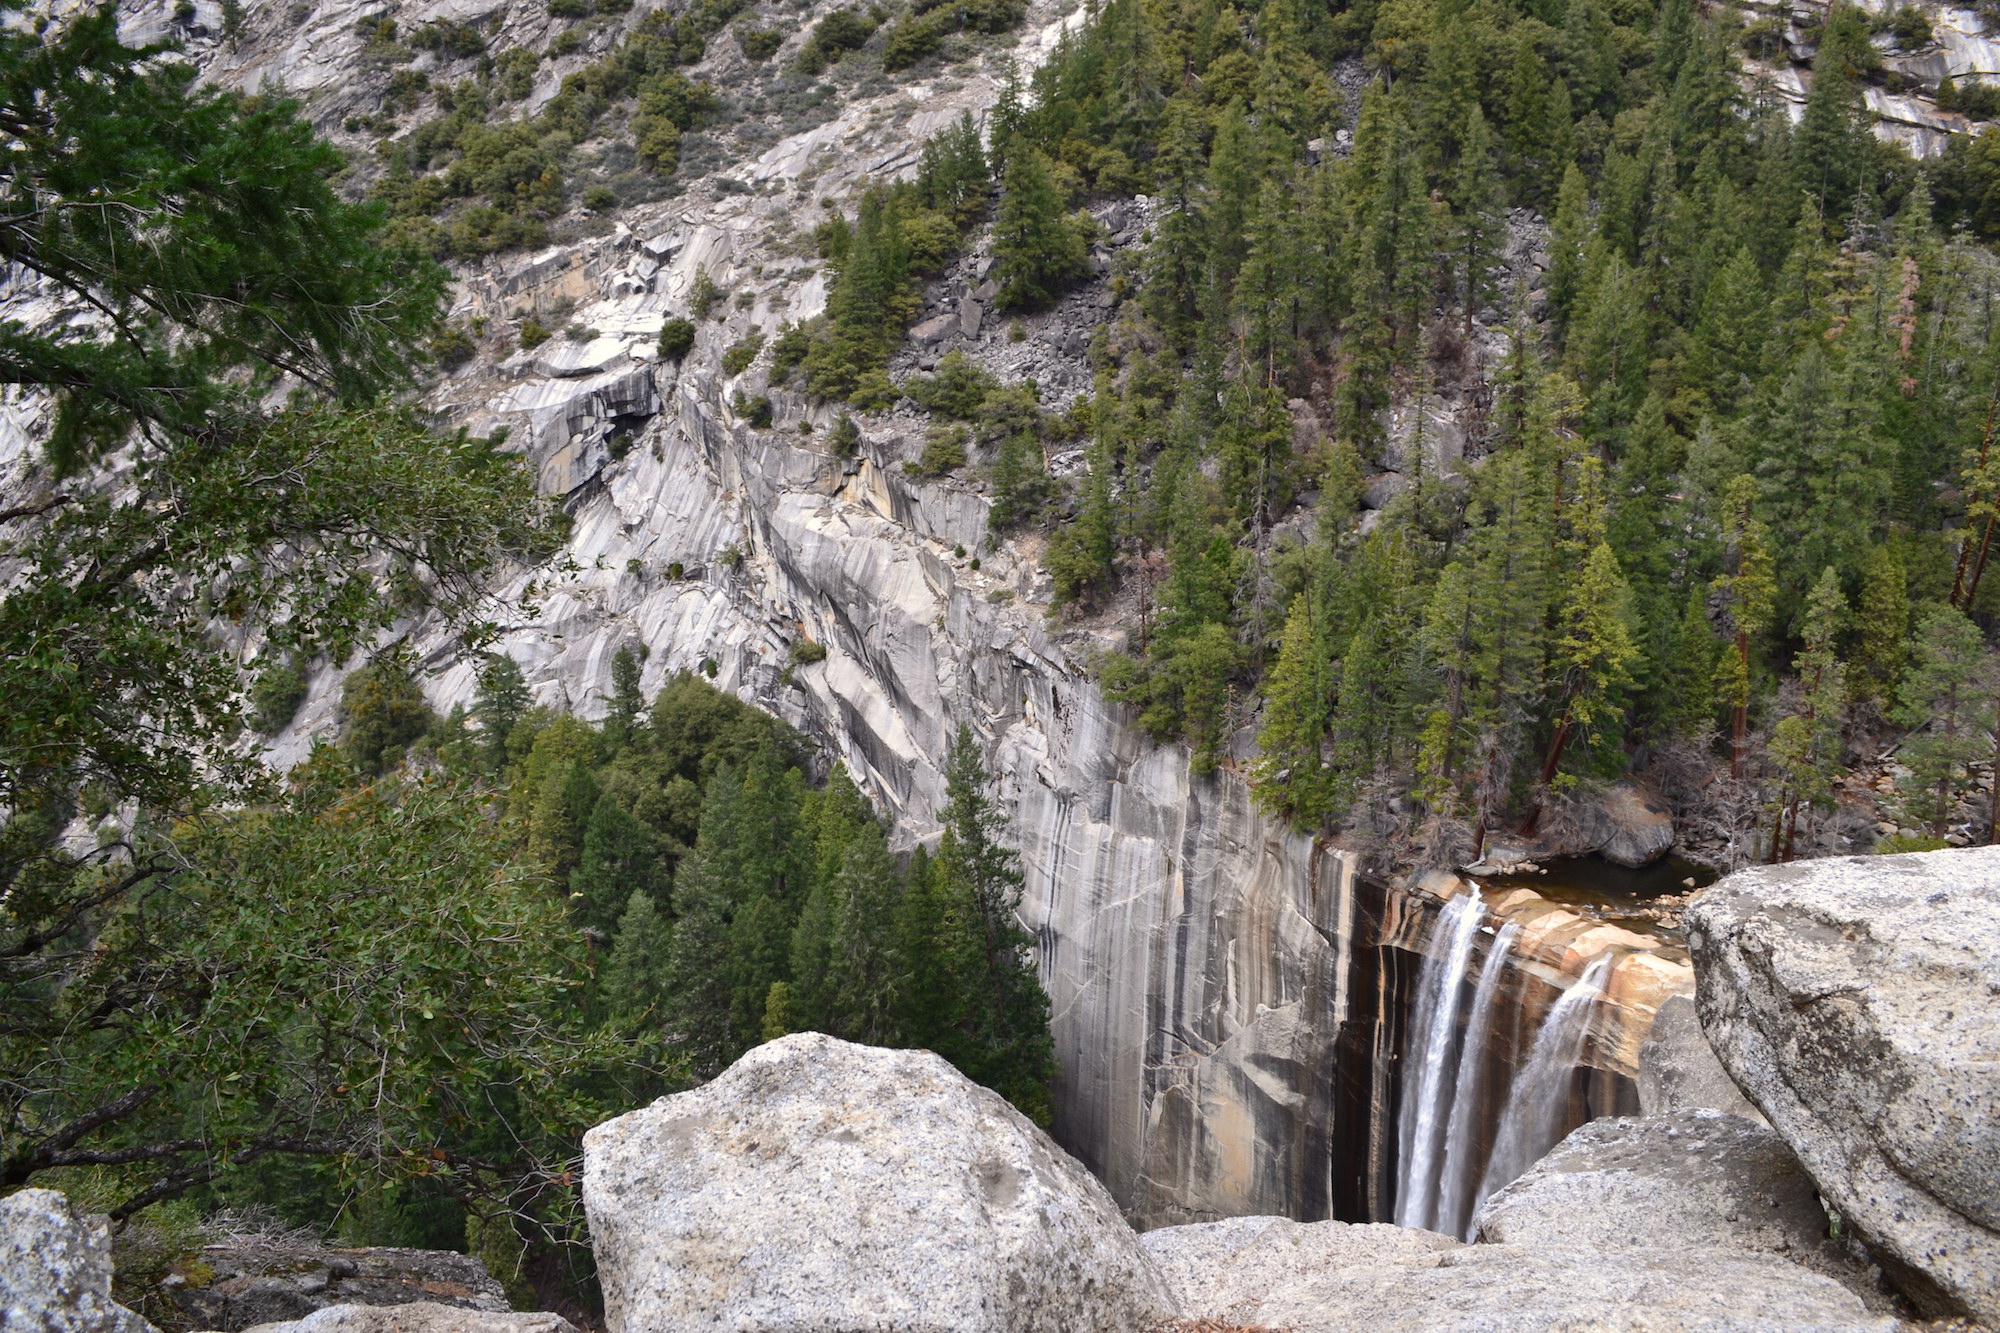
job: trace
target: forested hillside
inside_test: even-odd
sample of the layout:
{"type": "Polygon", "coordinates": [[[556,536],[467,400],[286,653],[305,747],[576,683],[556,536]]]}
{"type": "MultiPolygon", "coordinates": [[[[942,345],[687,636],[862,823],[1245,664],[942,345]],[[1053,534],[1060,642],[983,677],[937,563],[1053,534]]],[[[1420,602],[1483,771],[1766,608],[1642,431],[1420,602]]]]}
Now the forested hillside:
{"type": "MultiPolygon", "coordinates": [[[[1874,137],[1862,93],[1881,66],[1866,14],[1837,5],[1821,27],[1803,118],[1742,76],[1737,16],[1690,5],[1393,3],[1338,9],[1280,0],[1257,9],[1112,0],[995,112],[988,138],[997,196],[991,244],[1001,307],[1031,308],[1078,275],[1090,221],[1063,208],[1112,193],[1147,192],[1159,211],[1141,260],[1113,274],[1116,311],[1091,348],[1096,390],[1063,415],[1007,424],[994,386],[954,360],[901,388],[939,418],[977,418],[1001,532],[1059,518],[1045,554],[1067,616],[1122,618],[1131,644],[1099,669],[1157,738],[1185,737],[1202,769],[1224,762],[1233,729],[1254,720],[1258,796],[1304,829],[1342,829],[1441,865],[1475,858],[1488,833],[1528,829],[1575,783],[1644,771],[1725,861],[1855,846],[1818,836],[1843,771],[1898,743],[1905,788],[1883,803],[1891,822],[1962,840],[1987,836],[1987,813],[1957,799],[1992,724],[1988,560],[2000,473],[1989,456],[2000,373],[1990,322],[1997,270],[1982,235],[1990,143],[1965,139],[1928,164],[1874,137]],[[1017,432],[1087,440],[1088,474],[1062,494],[1021,470],[1017,432]],[[1433,439],[1439,401],[1451,401],[1463,429],[1433,439]]],[[[916,181],[864,202],[864,229],[828,250],[843,272],[821,341],[846,333],[841,293],[892,265],[910,282],[909,240],[864,243],[885,217],[919,233],[943,199],[972,197],[947,136],[916,181]]]]}

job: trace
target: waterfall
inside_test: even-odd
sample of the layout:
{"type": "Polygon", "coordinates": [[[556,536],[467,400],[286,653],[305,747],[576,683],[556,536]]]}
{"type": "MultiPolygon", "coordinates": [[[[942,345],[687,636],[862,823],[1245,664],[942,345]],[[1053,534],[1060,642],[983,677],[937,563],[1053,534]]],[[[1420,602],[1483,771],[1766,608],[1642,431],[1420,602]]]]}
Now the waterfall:
{"type": "Polygon", "coordinates": [[[1462,984],[1485,911],[1477,886],[1448,902],[1440,913],[1433,937],[1433,946],[1424,967],[1411,1043],[1404,1068],[1417,1074],[1413,1085],[1406,1071],[1399,1115],[1399,1166],[1394,1219],[1399,1226],[1432,1227],[1438,1192],[1437,1175],[1441,1139],[1456,1083],[1458,1022],[1462,984]]]}
{"type": "Polygon", "coordinates": [[[1485,1081],[1485,1055],[1500,984],[1518,926],[1510,921],[1502,927],[1490,945],[1478,979],[1467,1020],[1438,1190],[1434,1229],[1467,1239],[1478,1176],[1476,1160],[1478,1121],[1485,1081]]]}
{"type": "Polygon", "coordinates": [[[1595,1001],[1602,995],[1614,952],[1607,950],[1591,962],[1583,974],[1551,1007],[1536,1035],[1528,1062],[1516,1072],[1471,1212],[1495,1191],[1516,1179],[1557,1144],[1570,1127],[1566,1115],[1574,1071],[1581,1058],[1595,1001]]]}

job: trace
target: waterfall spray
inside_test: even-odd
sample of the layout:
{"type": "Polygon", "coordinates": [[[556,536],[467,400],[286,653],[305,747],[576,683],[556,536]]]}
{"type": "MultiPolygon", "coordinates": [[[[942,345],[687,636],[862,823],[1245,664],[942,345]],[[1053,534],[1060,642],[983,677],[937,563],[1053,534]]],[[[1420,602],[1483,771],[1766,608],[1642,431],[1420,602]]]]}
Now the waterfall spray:
{"type": "Polygon", "coordinates": [[[1445,1116],[1450,1108],[1457,1064],[1460,991],[1484,914],[1483,898],[1476,886],[1449,902],[1440,913],[1423,973],[1415,1027],[1405,1069],[1416,1072],[1414,1085],[1406,1072],[1399,1119],[1399,1176],[1394,1219],[1399,1226],[1432,1227],[1437,1200],[1437,1174],[1445,1116]]]}
{"type": "Polygon", "coordinates": [[[1614,953],[1608,949],[1589,964],[1582,976],[1551,1007],[1536,1036],[1528,1063],[1516,1073],[1471,1211],[1488,1196],[1513,1181],[1549,1151],[1571,1127],[1567,1122],[1567,1106],[1574,1068],[1579,1064],[1596,999],[1601,998],[1614,953]]]}
{"type": "Polygon", "coordinates": [[[1485,1058],[1500,984],[1518,926],[1508,921],[1491,942],[1478,979],[1466,1025],[1438,1189],[1434,1229],[1466,1239],[1479,1177],[1475,1155],[1479,1113],[1485,1082],[1485,1058]]]}

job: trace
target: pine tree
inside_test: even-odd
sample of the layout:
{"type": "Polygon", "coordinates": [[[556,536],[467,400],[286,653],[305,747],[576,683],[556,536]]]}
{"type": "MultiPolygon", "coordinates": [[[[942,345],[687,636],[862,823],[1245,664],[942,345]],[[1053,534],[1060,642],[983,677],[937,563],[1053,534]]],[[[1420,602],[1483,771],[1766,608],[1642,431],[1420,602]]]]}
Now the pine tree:
{"type": "MultiPolygon", "coordinates": [[[[1875,402],[1852,372],[1852,361],[1875,354],[1866,346],[1847,351],[1838,367],[1831,367],[1819,341],[1808,343],[1776,398],[1763,438],[1766,448],[1757,468],[1764,483],[1764,505],[1775,541],[1793,558],[1785,562],[1794,580],[1803,580],[1806,571],[1832,565],[1845,577],[1857,575],[1867,552],[1872,549],[1889,478],[1876,462],[1884,451],[1875,433],[1875,402]]],[[[1794,584],[1786,593],[1795,597],[1803,591],[1794,584]]]]}
{"type": "Polygon", "coordinates": [[[894,948],[896,911],[902,895],[902,884],[881,827],[872,822],[863,827],[848,844],[831,886],[834,909],[831,915],[827,974],[833,1022],[842,1038],[866,1044],[883,1045],[896,1043],[897,981],[903,965],[894,948]]]}
{"type": "Polygon", "coordinates": [[[602,794],[590,768],[585,762],[575,761],[547,773],[534,791],[527,822],[527,847],[530,855],[561,883],[566,880],[581,858],[586,829],[602,794]]]}
{"type": "Polygon", "coordinates": [[[1316,621],[1312,599],[1303,592],[1294,599],[1286,618],[1279,654],[1264,684],[1265,706],[1258,737],[1259,754],[1252,767],[1253,791],[1260,805],[1291,820],[1297,828],[1316,828],[1334,809],[1334,777],[1323,760],[1323,745],[1330,729],[1334,663],[1316,621]]]}
{"type": "Polygon", "coordinates": [[[1557,327],[1559,342],[1575,310],[1583,291],[1585,252],[1593,232],[1589,211],[1588,184],[1581,170],[1571,161],[1564,168],[1551,230],[1551,264],[1548,281],[1550,308],[1557,327]]]}
{"type": "Polygon", "coordinates": [[[618,920],[615,940],[604,968],[601,992],[603,1007],[614,1016],[629,1019],[651,1018],[656,1025],[666,1006],[666,988],[673,927],[651,894],[634,890],[618,920]]]}
{"type": "Polygon", "coordinates": [[[953,914],[942,887],[939,868],[920,845],[914,853],[906,873],[904,891],[893,912],[896,970],[892,993],[894,1024],[901,1040],[910,1047],[935,1051],[949,1059],[958,1042],[961,1022],[971,1003],[959,985],[958,960],[970,956],[976,961],[973,936],[956,928],[966,920],[953,914]]]}
{"type": "Polygon", "coordinates": [[[1587,735],[1621,713],[1619,693],[1632,683],[1632,668],[1639,654],[1627,624],[1629,594],[1615,554],[1609,544],[1600,540],[1590,551],[1580,576],[1563,599],[1550,666],[1560,704],[1541,779],[1544,786],[1556,781],[1565,749],[1576,735],[1587,735]]]}
{"type": "Polygon", "coordinates": [[[1198,313],[1199,296],[1206,265],[1209,196],[1206,187],[1206,153],[1202,140],[1203,117],[1190,98],[1178,92],[1167,104],[1153,169],[1163,210],[1146,256],[1148,280],[1142,296],[1148,311],[1178,347],[1187,348],[1198,313]]]}
{"type": "Polygon", "coordinates": [[[1462,304],[1465,336],[1470,339],[1475,313],[1493,298],[1494,288],[1490,270],[1505,241],[1500,214],[1501,203],[1500,186],[1491,133],[1476,101],[1471,105],[1461,139],[1460,153],[1451,184],[1449,237],[1457,276],[1457,298],[1462,304]]]}
{"type": "Polygon", "coordinates": [[[608,940],[614,932],[619,913],[626,909],[634,892],[663,901],[668,882],[657,837],[648,826],[628,813],[613,796],[606,794],[598,797],[584,830],[578,862],[569,879],[572,912],[581,925],[608,940]]]}
{"type": "Polygon", "coordinates": [[[1830,806],[1833,802],[1831,779],[1839,763],[1843,714],[1846,702],[1845,669],[1834,649],[1847,608],[1836,569],[1826,567],[1810,594],[1802,628],[1803,645],[1793,664],[1800,683],[1796,707],[1774,728],[1768,751],[1778,770],[1780,782],[1772,840],[1771,861],[1788,861],[1796,852],[1801,809],[1830,806]]]}
{"type": "Polygon", "coordinates": [[[1002,196],[993,234],[993,277],[998,286],[996,305],[1003,309],[1028,308],[1046,303],[1084,271],[1085,248],[1080,234],[1065,215],[1048,159],[1033,145],[1019,145],[1008,153],[1002,196]]]}
{"type": "Polygon", "coordinates": [[[621,646],[614,655],[612,665],[613,689],[603,729],[606,744],[613,756],[630,742],[638,719],[645,709],[645,702],[640,690],[641,666],[639,656],[628,646],[621,646]]]}
{"type": "Polygon", "coordinates": [[[1754,511],[1758,488],[1755,478],[1745,475],[1730,482],[1723,498],[1724,543],[1728,552],[1729,570],[1714,581],[1714,589],[1723,601],[1734,642],[1734,652],[1726,655],[1718,676],[1719,691],[1731,707],[1731,776],[1741,778],[1752,689],[1751,659],[1753,644],[1767,627],[1776,595],[1773,556],[1767,530],[1754,511]]]}
{"type": "Polygon", "coordinates": [[[942,814],[946,829],[937,858],[937,874],[950,909],[969,920],[981,945],[975,969],[964,981],[975,1001],[963,1017],[969,1028],[962,1071],[1001,1094],[1044,1126],[1052,1114],[1053,1045],[1049,1032],[1050,1002],[1035,972],[1035,941],[1018,919],[1024,880],[1017,853],[994,840],[1005,821],[986,793],[987,771],[970,729],[961,724],[946,755],[947,804],[942,814]]]}
{"type": "Polygon", "coordinates": [[[1770,333],[1768,295],[1749,246],[1739,246],[1710,282],[1706,290],[1694,334],[1695,347],[1689,375],[1705,392],[1718,409],[1728,412],[1744,400],[1765,356],[1770,333]]]}
{"type": "Polygon", "coordinates": [[[1595,109],[1609,113],[1620,83],[1618,60],[1609,18],[1596,0],[1569,0],[1559,32],[1562,73],[1579,108],[1586,112],[1595,109]]]}
{"type": "Polygon", "coordinates": [[[1865,16],[1852,4],[1834,3],[1824,24],[1814,61],[1812,86],[1793,140],[1793,179],[1815,202],[1821,217],[1842,216],[1863,184],[1876,151],[1862,88],[1862,75],[1880,62],[1870,39],[1865,16]]]}
{"type": "Polygon", "coordinates": [[[497,775],[505,766],[508,756],[507,743],[515,724],[529,711],[532,701],[519,665],[510,657],[496,653],[488,655],[480,669],[472,714],[480,725],[482,744],[488,772],[497,775]]]}
{"type": "Polygon", "coordinates": [[[1880,543],[1865,560],[1858,609],[1855,663],[1861,670],[1861,678],[1855,682],[1860,696],[1886,701],[1893,695],[1897,682],[1902,678],[1907,658],[1911,605],[1907,574],[1899,543],[1880,543]]]}
{"type": "Polygon", "coordinates": [[[1656,716],[1667,735],[1683,738],[1699,737],[1713,724],[1717,705],[1716,690],[1720,646],[1707,614],[1708,587],[1697,584],[1688,588],[1682,613],[1663,656],[1663,693],[1656,716]]]}
{"type": "Polygon", "coordinates": [[[1930,613],[1918,628],[1892,716],[1899,723],[1914,730],[1901,749],[1918,791],[1910,804],[1917,815],[1929,822],[1935,835],[1943,838],[1955,808],[1954,789],[1964,777],[1970,763],[1985,751],[1994,724],[1992,663],[1978,628],[1962,613],[1945,606],[1930,613]]]}

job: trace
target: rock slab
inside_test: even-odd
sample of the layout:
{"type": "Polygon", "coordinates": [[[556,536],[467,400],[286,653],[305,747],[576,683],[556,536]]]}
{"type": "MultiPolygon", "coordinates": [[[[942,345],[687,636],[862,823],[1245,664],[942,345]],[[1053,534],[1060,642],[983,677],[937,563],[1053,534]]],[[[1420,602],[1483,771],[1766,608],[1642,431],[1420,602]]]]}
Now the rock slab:
{"type": "Polygon", "coordinates": [[[1716,1248],[1681,1250],[1643,1247],[1598,1252],[1579,1245],[1559,1252],[1521,1245],[1461,1245],[1447,1236],[1388,1226],[1246,1218],[1150,1231],[1141,1239],[1176,1288],[1184,1317],[1308,1333],[1692,1333],[1893,1333],[1894,1321],[1869,1317],[1853,1294],[1786,1261],[1716,1248]]]}
{"type": "Polygon", "coordinates": [[[477,1258],[454,1252],[394,1247],[334,1248],[273,1238],[249,1238],[235,1243],[203,1247],[199,1268],[210,1276],[179,1288],[172,1294],[176,1305],[196,1327],[227,1332],[298,1320],[327,1307],[385,1307],[419,1303],[498,1313],[510,1310],[504,1290],[477,1258]]]}
{"type": "Polygon", "coordinates": [[[1828,1203],[1864,1241],[1898,1287],[1926,1314],[1969,1314],[1984,1323],[2000,1325],[2000,848],[1883,857],[1844,858],[1738,872],[1709,889],[1686,915],[1701,1022],[1724,1067],[1798,1156],[1828,1203]]]}
{"type": "Polygon", "coordinates": [[[429,1302],[413,1302],[391,1306],[339,1305],[322,1308],[296,1321],[267,1323],[252,1326],[244,1333],[577,1333],[568,1321],[552,1313],[503,1313],[429,1302]]]}
{"type": "Polygon", "coordinates": [[[24,1189],[0,1200],[0,1328],[9,1333],[157,1333],[147,1320],[112,1300],[112,1265],[108,1225],[102,1216],[78,1216],[62,1193],[44,1189],[24,1189]]]}
{"type": "Polygon", "coordinates": [[[1718,1060],[1701,1028],[1697,1008],[1691,995],[1673,995],[1662,1001],[1639,1055],[1637,1087],[1642,1114],[1658,1118],[1686,1110],[1711,1109],[1763,1124],[1763,1117],[1747,1100],[1718,1060]]]}
{"type": "Polygon", "coordinates": [[[1523,1176],[1485,1201],[1475,1229],[1479,1242],[1524,1245],[1547,1250],[1728,1249],[1789,1260],[1835,1280],[1886,1310],[1890,1304],[1877,1293],[1873,1270],[1829,1236],[1829,1221],[1812,1182],[1784,1142],[1766,1126],[1709,1109],[1652,1118],[1602,1118],[1579,1127],[1523,1176]]]}
{"type": "Polygon", "coordinates": [[[866,1048],[816,1034],[797,1034],[755,1048],[709,1084],[599,1125],[585,1136],[584,1194],[611,1333],[657,1333],[726,1328],[772,1333],[1134,1333],[1174,1312],[1166,1285],[1102,1186],[1011,1106],[931,1053],[866,1048]]]}

